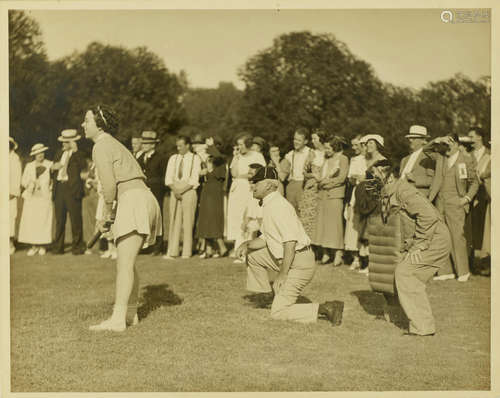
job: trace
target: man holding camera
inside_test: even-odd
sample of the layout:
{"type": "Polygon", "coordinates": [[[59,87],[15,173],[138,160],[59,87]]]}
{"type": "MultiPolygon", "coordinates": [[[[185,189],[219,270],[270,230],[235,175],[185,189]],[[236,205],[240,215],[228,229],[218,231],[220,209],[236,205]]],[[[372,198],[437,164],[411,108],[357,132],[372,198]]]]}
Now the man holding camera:
{"type": "Polygon", "coordinates": [[[400,167],[401,173],[401,177],[406,179],[411,184],[417,188],[426,197],[428,197],[430,188],[435,176],[435,161],[428,156],[422,151],[429,138],[426,127],[417,125],[412,125],[409,130],[409,134],[405,136],[409,141],[410,147],[412,153],[402,159],[400,167]]]}
{"type": "MultiPolygon", "coordinates": [[[[465,231],[466,216],[470,209],[470,204],[477,192],[479,184],[473,160],[459,151],[459,142],[457,134],[450,134],[444,137],[438,137],[424,147],[424,152],[436,160],[436,177],[430,189],[429,197],[431,201],[436,197],[436,206],[443,215],[450,232],[452,240],[452,249],[451,254],[459,282],[466,282],[470,276],[468,252],[465,231]]],[[[446,266],[441,268],[435,280],[455,279],[451,263],[448,261],[446,266]]]]}

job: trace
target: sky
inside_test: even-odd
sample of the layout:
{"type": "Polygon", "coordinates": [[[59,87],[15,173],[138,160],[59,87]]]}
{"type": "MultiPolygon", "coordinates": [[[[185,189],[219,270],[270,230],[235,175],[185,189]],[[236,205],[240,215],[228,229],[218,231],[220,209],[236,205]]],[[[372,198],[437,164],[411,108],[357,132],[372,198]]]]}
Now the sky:
{"type": "Polygon", "coordinates": [[[418,89],[430,82],[449,78],[459,72],[473,79],[490,74],[490,23],[444,23],[441,19],[441,9],[378,10],[133,10],[95,10],[91,11],[69,10],[34,10],[28,11],[40,24],[49,59],[54,60],[76,51],[83,51],[89,43],[94,41],[131,48],[146,46],[162,58],[170,71],[177,73],[182,69],[186,72],[191,87],[215,88],[221,81],[232,82],[239,88],[245,87],[237,75],[238,68],[259,51],[271,47],[274,39],[281,34],[293,31],[309,30],[315,33],[332,33],[339,40],[345,43],[353,54],[371,64],[381,81],[418,89]]]}

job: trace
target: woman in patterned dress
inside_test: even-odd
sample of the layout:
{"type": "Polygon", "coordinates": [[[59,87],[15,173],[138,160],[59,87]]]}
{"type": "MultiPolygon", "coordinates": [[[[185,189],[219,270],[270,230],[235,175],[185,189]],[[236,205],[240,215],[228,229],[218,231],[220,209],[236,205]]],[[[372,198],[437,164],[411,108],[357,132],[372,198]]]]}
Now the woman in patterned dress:
{"type": "Polygon", "coordinates": [[[325,160],[324,151],[324,146],[325,132],[318,130],[311,135],[311,140],[314,148],[309,154],[304,166],[304,188],[302,197],[299,203],[299,218],[303,225],[306,232],[311,239],[315,234],[317,210],[318,194],[318,185],[322,168],[325,160]]]}

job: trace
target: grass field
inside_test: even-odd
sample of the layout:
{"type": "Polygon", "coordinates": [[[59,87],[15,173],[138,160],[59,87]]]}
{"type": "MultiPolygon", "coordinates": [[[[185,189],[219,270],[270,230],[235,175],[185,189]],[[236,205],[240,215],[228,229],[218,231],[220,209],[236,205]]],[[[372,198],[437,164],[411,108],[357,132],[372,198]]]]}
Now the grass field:
{"type": "Polygon", "coordinates": [[[428,291],[437,323],[437,333],[435,337],[417,338],[402,336],[402,329],[381,319],[383,298],[371,291],[366,276],[342,267],[321,266],[304,293],[303,300],[320,301],[338,299],[345,301],[344,321],[340,327],[334,328],[324,321],[308,325],[271,320],[266,300],[245,291],[246,266],[233,264],[227,259],[165,261],[158,257],[140,255],[138,263],[141,276],[142,302],[139,311],[141,323],[120,334],[90,332],[87,327],[109,315],[112,307],[114,287],[114,262],[93,255],[74,257],[69,254],[62,256],[28,257],[22,251],[11,258],[11,391],[16,392],[72,391],[76,392],[139,391],[378,391],[405,390],[490,390],[490,278],[474,276],[465,285],[454,281],[430,282],[428,291]]]}

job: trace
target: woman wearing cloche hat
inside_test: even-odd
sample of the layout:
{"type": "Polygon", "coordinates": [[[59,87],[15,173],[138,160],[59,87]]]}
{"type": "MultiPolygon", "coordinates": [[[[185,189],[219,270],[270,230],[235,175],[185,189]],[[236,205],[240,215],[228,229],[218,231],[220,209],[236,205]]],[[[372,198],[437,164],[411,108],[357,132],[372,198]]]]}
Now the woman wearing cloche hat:
{"type": "Polygon", "coordinates": [[[52,193],[52,188],[50,174],[50,170],[53,162],[45,159],[45,152],[49,148],[41,143],[36,143],[31,149],[30,155],[35,159],[28,163],[25,168],[22,177],[22,182],[24,203],[22,213],[19,230],[19,242],[31,244],[32,246],[28,251],[27,255],[31,256],[35,254],[44,255],[46,251],[44,245],[50,244],[52,239],[53,210],[52,193]]]}

